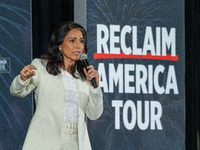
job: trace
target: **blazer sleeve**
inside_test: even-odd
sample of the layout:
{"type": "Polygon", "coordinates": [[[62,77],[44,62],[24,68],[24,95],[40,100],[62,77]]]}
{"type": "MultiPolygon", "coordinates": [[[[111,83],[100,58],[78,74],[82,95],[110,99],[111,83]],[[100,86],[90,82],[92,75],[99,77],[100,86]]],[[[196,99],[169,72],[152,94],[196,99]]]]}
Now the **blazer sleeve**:
{"type": "MultiPolygon", "coordinates": [[[[38,85],[40,81],[39,77],[38,70],[33,70],[36,72],[36,75],[30,78],[30,82],[26,85],[22,85],[19,81],[20,75],[18,75],[18,76],[14,78],[13,82],[11,84],[10,89],[10,93],[14,96],[21,97],[23,98],[34,90],[38,85]]],[[[36,67],[38,69],[39,69],[39,64],[40,62],[41,64],[40,59],[34,59],[31,64],[32,65],[36,67]]]]}
{"type": "Polygon", "coordinates": [[[94,120],[98,119],[101,115],[103,112],[103,98],[101,88],[99,88],[97,92],[93,93],[95,92],[91,91],[91,88],[89,91],[89,99],[88,104],[86,109],[86,113],[89,119],[94,120]]]}

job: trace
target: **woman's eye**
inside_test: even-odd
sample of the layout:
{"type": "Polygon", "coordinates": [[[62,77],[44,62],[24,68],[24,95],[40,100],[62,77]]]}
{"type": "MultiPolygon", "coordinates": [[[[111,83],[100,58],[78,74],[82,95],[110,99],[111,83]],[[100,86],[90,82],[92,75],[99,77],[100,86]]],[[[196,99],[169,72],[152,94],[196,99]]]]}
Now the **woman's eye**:
{"type": "Polygon", "coordinates": [[[79,41],[82,43],[84,43],[84,40],[79,41]]]}
{"type": "Polygon", "coordinates": [[[71,40],[69,41],[73,43],[75,41],[76,40],[71,40]]]}

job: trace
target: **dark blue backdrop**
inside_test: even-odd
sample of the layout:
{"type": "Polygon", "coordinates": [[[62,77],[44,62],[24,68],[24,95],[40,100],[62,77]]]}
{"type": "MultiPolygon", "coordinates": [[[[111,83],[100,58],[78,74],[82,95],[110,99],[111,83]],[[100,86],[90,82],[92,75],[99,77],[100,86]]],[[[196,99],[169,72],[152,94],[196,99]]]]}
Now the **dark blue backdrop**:
{"type": "MultiPolygon", "coordinates": [[[[176,71],[176,76],[179,90],[179,94],[157,94],[154,90],[154,94],[132,94],[120,93],[116,91],[113,93],[104,93],[104,112],[100,119],[89,122],[89,131],[93,149],[98,150],[167,150],[181,150],[185,149],[185,68],[185,62],[184,55],[185,51],[184,42],[184,0],[167,0],[169,1],[161,0],[116,0],[113,4],[113,0],[87,0],[87,22],[88,44],[88,57],[91,64],[93,64],[97,70],[99,63],[103,63],[105,66],[107,81],[109,84],[109,63],[113,63],[117,66],[120,64],[140,64],[146,66],[150,64],[154,66],[163,65],[166,69],[170,65],[175,66],[176,71]],[[179,57],[179,61],[173,61],[142,59],[94,59],[93,54],[97,52],[97,24],[107,25],[108,30],[110,25],[120,25],[121,28],[126,25],[133,26],[137,26],[138,30],[138,47],[142,47],[144,40],[144,34],[146,26],[150,26],[154,29],[157,27],[176,28],[176,53],[179,57]],[[137,104],[137,101],[154,100],[162,104],[162,117],[161,119],[163,130],[141,130],[137,127],[131,130],[127,130],[121,121],[121,130],[115,130],[115,111],[111,104],[113,100],[123,100],[123,103],[130,99],[137,104]]],[[[160,81],[161,84],[166,82],[167,73],[165,72],[162,79],[160,81]]],[[[130,46],[132,42],[130,37],[126,36],[126,44],[130,46]]],[[[116,47],[120,45],[120,43],[116,43],[116,47]]],[[[116,37],[120,35],[116,33],[116,37]]],[[[122,109],[120,109],[121,115],[122,113],[122,109]]],[[[122,121],[122,116],[120,116],[122,121]]]]}
{"type": "Polygon", "coordinates": [[[31,48],[31,22],[30,1],[15,1],[1,0],[0,5],[0,67],[0,128],[0,150],[21,150],[22,145],[26,134],[30,119],[32,115],[32,96],[30,95],[23,99],[11,96],[9,90],[10,85],[14,77],[18,75],[23,67],[31,62],[32,55],[31,48]]]}

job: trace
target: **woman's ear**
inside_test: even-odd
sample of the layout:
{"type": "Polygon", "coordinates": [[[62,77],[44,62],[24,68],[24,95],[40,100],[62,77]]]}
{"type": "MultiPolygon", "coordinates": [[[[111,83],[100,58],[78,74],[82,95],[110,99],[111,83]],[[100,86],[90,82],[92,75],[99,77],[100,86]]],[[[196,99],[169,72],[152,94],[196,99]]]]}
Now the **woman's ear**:
{"type": "Polygon", "coordinates": [[[58,48],[61,52],[61,45],[59,45],[58,48]]]}

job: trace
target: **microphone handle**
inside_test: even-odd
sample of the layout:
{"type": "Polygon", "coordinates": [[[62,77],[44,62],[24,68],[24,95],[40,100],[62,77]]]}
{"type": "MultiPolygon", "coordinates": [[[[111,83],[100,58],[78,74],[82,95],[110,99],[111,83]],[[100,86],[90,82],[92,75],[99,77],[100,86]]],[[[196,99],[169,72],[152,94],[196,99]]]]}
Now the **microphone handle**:
{"type": "Polygon", "coordinates": [[[82,60],[84,66],[86,70],[87,71],[88,71],[87,66],[88,68],[89,64],[87,60],[88,59],[83,59],[85,60],[82,60]]]}
{"type": "Polygon", "coordinates": [[[94,87],[95,88],[97,88],[97,84],[95,78],[92,78],[91,80],[92,84],[94,87]]]}
{"type": "MultiPolygon", "coordinates": [[[[82,61],[84,66],[86,70],[87,71],[88,71],[87,66],[88,68],[89,64],[87,60],[88,59],[83,59],[82,61]]],[[[97,84],[95,78],[93,78],[92,77],[91,82],[95,89],[96,87],[97,89],[97,84]]]]}

